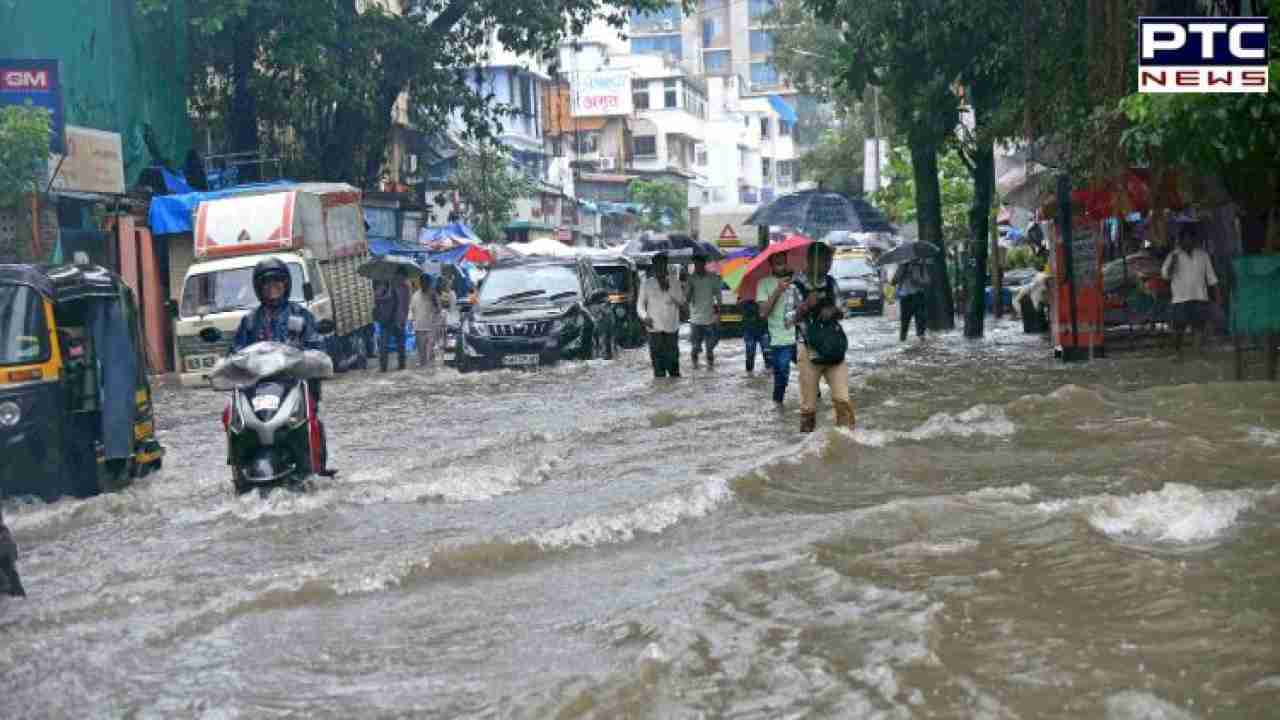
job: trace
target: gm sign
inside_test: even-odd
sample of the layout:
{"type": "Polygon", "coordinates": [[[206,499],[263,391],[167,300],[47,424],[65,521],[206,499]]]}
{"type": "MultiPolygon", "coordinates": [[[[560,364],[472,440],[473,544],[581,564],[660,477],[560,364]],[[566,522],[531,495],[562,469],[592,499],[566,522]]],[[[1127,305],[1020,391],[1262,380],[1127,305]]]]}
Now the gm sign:
{"type": "Polygon", "coordinates": [[[1269,87],[1267,17],[1140,17],[1139,22],[1139,91],[1146,93],[1169,93],[1176,92],[1267,93],[1269,87]]]}
{"type": "Polygon", "coordinates": [[[58,61],[54,59],[16,59],[0,58],[0,106],[9,105],[40,107],[48,111],[50,115],[50,152],[65,155],[65,124],[58,61]]]}

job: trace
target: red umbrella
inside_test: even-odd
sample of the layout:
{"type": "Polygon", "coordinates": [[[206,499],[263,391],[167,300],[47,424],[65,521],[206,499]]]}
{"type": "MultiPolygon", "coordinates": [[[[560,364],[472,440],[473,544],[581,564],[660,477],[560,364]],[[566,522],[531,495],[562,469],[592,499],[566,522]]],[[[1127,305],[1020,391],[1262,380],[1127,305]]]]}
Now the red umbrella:
{"type": "Polygon", "coordinates": [[[782,241],[771,244],[753,259],[744,272],[738,291],[739,298],[743,300],[755,300],[758,282],[770,274],[770,258],[780,253],[785,254],[788,267],[797,272],[803,272],[806,268],[806,250],[813,242],[810,238],[800,235],[791,235],[782,241]]]}

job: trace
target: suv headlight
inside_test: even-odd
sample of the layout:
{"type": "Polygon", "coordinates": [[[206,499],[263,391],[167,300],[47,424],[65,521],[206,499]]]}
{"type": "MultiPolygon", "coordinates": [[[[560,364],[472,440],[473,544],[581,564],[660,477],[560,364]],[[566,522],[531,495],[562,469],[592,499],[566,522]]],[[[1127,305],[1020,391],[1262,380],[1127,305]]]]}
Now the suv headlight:
{"type": "Polygon", "coordinates": [[[466,335],[483,336],[487,334],[487,326],[472,319],[468,318],[462,329],[466,335]]]}
{"type": "Polygon", "coordinates": [[[16,403],[11,401],[0,403],[0,426],[7,427],[11,427],[15,426],[20,422],[22,414],[20,406],[16,403]]]}

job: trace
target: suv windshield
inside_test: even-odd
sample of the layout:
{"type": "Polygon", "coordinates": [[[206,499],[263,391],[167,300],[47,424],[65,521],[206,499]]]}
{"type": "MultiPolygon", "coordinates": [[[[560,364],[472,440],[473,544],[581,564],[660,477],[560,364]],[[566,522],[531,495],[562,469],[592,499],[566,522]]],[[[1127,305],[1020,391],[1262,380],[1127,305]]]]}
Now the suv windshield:
{"type": "MultiPolygon", "coordinates": [[[[190,275],[187,280],[183,291],[180,310],[183,317],[188,317],[235,310],[256,308],[259,302],[252,286],[253,266],[190,275]]],[[[304,302],[303,289],[304,280],[301,263],[287,263],[291,278],[290,301],[304,302]]]]}
{"type": "Polygon", "coordinates": [[[42,362],[49,357],[48,334],[44,320],[42,301],[38,293],[31,288],[23,285],[0,285],[0,365],[11,365],[42,362]]]}
{"type": "Polygon", "coordinates": [[[837,277],[856,277],[866,275],[872,275],[876,274],[876,270],[865,260],[861,258],[840,258],[834,262],[832,274],[837,277]]]}
{"type": "Polygon", "coordinates": [[[479,302],[485,304],[498,302],[508,298],[520,299],[514,296],[543,299],[549,296],[554,296],[569,293],[576,295],[580,293],[580,284],[576,273],[572,268],[564,266],[546,265],[547,266],[499,268],[491,271],[486,277],[479,291],[479,302]]]}

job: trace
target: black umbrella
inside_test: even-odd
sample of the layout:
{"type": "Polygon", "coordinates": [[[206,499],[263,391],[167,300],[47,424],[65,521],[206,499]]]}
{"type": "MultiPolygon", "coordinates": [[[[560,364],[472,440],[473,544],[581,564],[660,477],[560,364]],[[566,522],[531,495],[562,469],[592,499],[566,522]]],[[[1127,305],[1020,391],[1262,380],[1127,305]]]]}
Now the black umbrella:
{"type": "Polygon", "coordinates": [[[669,254],[678,251],[686,251],[689,255],[699,249],[698,242],[688,235],[676,233],[650,233],[646,232],[628,242],[623,251],[623,255],[634,256],[640,256],[651,255],[657,252],[665,252],[669,254]]]}
{"type": "Polygon", "coordinates": [[[784,226],[798,229],[815,238],[830,230],[845,230],[855,232],[895,232],[893,227],[879,210],[863,199],[823,190],[805,190],[783,196],[760,208],[747,219],[746,224],[762,226],[784,226]]]}
{"type": "Polygon", "coordinates": [[[938,256],[940,250],[936,245],[923,241],[915,241],[903,243],[880,257],[878,263],[882,265],[898,264],[920,259],[928,259],[938,256]]]}

